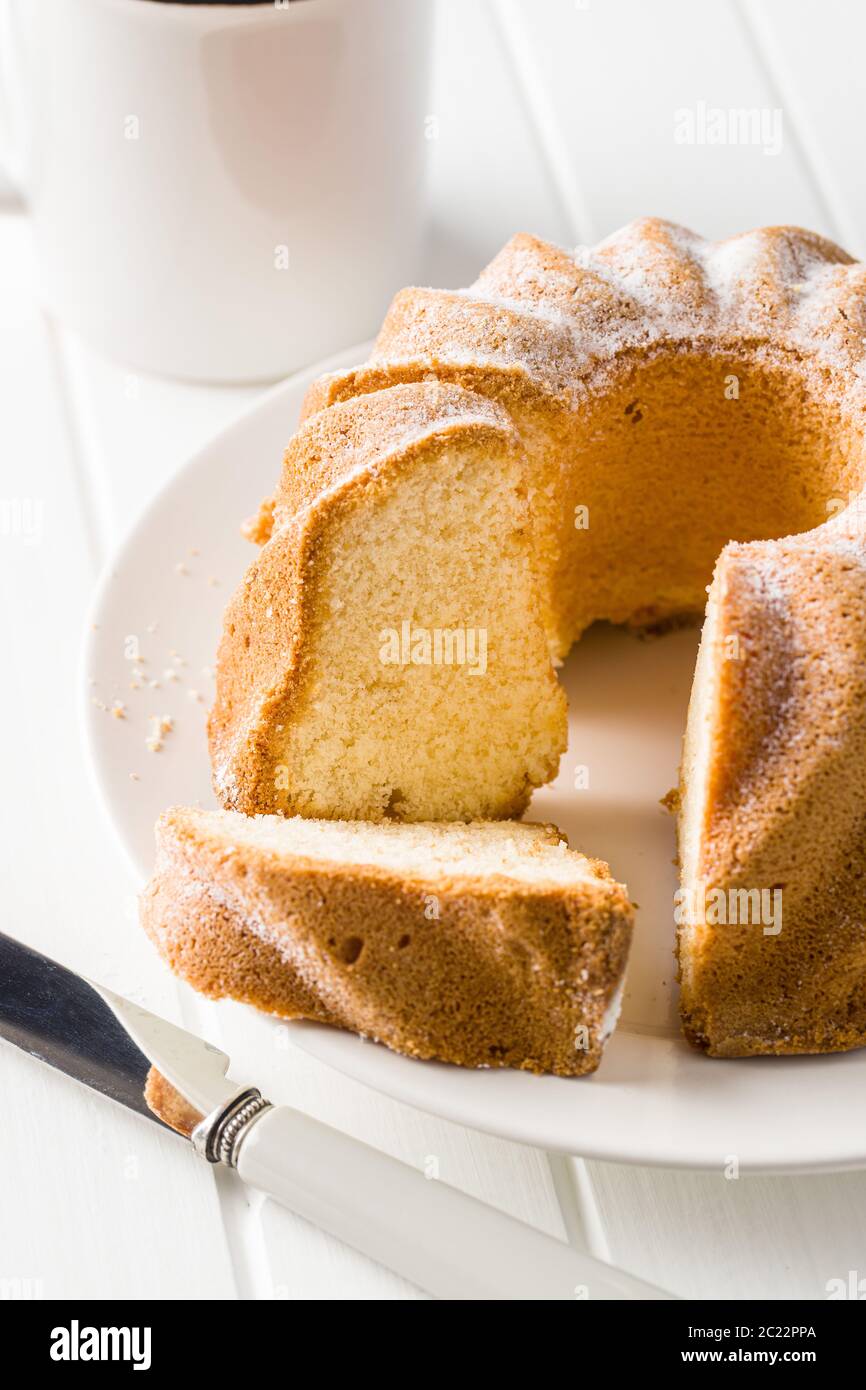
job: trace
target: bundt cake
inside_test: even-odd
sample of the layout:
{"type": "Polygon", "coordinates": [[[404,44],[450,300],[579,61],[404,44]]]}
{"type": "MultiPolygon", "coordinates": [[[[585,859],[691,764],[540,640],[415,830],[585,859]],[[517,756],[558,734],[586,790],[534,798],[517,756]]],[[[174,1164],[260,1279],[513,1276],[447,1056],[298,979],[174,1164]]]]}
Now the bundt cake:
{"type": "Polygon", "coordinates": [[[678,938],[684,1021],[690,1039],[714,1055],[834,1050],[866,1043],[866,923],[864,917],[866,750],[866,268],[817,234],[771,227],[714,244],[667,222],[645,218],[591,248],[569,253],[522,234],[512,240],[466,292],[407,289],[397,295],[366,365],[322,378],[311,390],[277,490],[251,529],[262,548],[228,613],[210,732],[216,790],[229,808],[337,817],[470,818],[512,815],[555,769],[565,727],[541,633],[555,663],[595,619],[647,628],[699,615],[716,565],[691,707],[678,800],[683,903],[678,938]],[[475,678],[469,661],[425,662],[433,631],[486,631],[486,676],[475,678]],[[784,907],[764,921],[764,894],[784,907]]]}
{"type": "Polygon", "coordinates": [[[595,1070],[615,1021],[632,928],[632,910],[625,889],[611,879],[607,866],[570,851],[556,827],[507,822],[442,825],[321,821],[174,808],[158,821],[156,871],[142,898],[142,924],[173,969],[206,995],[232,997],[283,1017],[311,1019],[354,1030],[408,1055],[472,1066],[513,1067],[575,1076],[595,1070]]]}

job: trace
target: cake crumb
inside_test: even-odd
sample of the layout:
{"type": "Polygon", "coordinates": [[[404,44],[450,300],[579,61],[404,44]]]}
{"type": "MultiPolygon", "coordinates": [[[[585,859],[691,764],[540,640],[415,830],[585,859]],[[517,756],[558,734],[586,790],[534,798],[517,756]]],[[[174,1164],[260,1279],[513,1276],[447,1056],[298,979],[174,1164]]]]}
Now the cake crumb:
{"type": "Polygon", "coordinates": [[[160,752],[164,746],[165,736],[173,730],[175,721],[169,716],[158,716],[152,715],[150,719],[150,732],[145,741],[146,746],[150,752],[160,752]]]}

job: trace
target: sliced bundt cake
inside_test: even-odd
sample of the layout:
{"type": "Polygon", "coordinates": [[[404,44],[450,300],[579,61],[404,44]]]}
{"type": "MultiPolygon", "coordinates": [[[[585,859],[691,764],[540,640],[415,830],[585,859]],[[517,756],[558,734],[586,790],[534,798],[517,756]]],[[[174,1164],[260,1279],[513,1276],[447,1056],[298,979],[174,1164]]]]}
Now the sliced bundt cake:
{"type": "Polygon", "coordinates": [[[321,379],[309,392],[305,422],[288,449],[282,482],[255,529],[264,547],[228,613],[212,732],[216,788],[226,806],[332,816],[393,816],[416,819],[511,815],[556,767],[564,726],[540,632],[557,660],[595,619],[648,627],[702,613],[717,560],[709,623],[696,679],[679,797],[683,893],[696,901],[705,887],[725,904],[724,921],[698,904],[680,925],[679,953],[687,1034],[699,1045],[721,1055],[832,1050],[866,1043],[866,911],[863,870],[866,511],[866,269],[829,241],[794,227],[767,228],[714,244],[667,222],[643,218],[594,247],[568,253],[527,236],[515,237],[466,292],[407,289],[396,296],[368,364],[321,379]],[[414,625],[435,626],[448,596],[449,625],[491,623],[486,680],[406,662],[374,670],[354,655],[366,611],[384,628],[407,621],[410,651],[414,625]],[[390,409],[410,392],[428,391],[461,422],[431,425],[390,409]],[[742,892],[753,903],[782,893],[783,922],[729,920],[742,892]],[[465,435],[473,461],[464,487],[455,441],[465,435]]]}

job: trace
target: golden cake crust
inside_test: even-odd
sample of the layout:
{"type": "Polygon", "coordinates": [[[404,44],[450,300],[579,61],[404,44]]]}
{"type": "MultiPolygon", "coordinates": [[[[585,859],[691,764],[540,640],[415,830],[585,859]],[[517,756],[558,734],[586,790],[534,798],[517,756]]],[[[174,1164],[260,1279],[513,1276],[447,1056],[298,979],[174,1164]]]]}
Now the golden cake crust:
{"type": "MultiPolygon", "coordinates": [[[[572,886],[521,883],[492,873],[484,878],[398,872],[377,866],[319,861],[246,844],[227,844],[226,837],[211,833],[207,814],[175,807],[159,818],[155,872],[140,901],[143,926],[173,970],[210,998],[231,997],[283,1018],[306,1018],[359,1032],[409,1056],[473,1067],[512,1067],[573,1077],[596,1069],[609,1028],[607,1022],[625,967],[634,915],[625,890],[599,861],[586,861],[591,875],[572,886]]],[[[549,827],[550,843],[562,841],[559,831],[549,827]]]]}

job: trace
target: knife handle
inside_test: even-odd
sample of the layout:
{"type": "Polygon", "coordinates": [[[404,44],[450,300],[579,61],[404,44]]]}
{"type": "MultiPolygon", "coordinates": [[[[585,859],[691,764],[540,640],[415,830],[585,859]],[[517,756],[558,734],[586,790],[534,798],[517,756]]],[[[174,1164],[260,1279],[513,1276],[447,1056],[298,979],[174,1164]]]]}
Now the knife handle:
{"type": "Polygon", "coordinates": [[[244,1181],[264,1191],[297,1214],[436,1296],[446,1300],[484,1300],[669,1299],[670,1295],[565,1244],[333,1128],[288,1107],[268,1107],[253,1118],[241,1137],[233,1163],[244,1181]]]}

